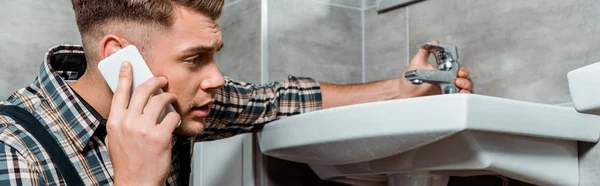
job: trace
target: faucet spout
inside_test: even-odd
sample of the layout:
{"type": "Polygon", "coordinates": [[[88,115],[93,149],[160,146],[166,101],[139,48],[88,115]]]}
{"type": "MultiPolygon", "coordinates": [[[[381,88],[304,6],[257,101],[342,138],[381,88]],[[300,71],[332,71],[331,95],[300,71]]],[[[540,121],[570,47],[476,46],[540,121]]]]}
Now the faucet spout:
{"type": "Polygon", "coordinates": [[[458,91],[457,87],[455,86],[454,81],[456,78],[456,73],[450,71],[428,70],[412,70],[405,73],[405,79],[412,82],[414,84],[431,83],[439,85],[443,93],[446,94],[457,93],[458,91]]]}
{"type": "Polygon", "coordinates": [[[405,72],[405,79],[412,82],[414,84],[421,84],[425,82],[430,83],[438,84],[442,90],[443,94],[447,94],[458,93],[458,88],[455,86],[454,81],[457,77],[458,69],[460,68],[460,64],[458,62],[458,54],[456,46],[439,44],[429,43],[425,43],[418,46],[418,47],[423,48],[429,51],[435,55],[438,70],[413,70],[405,72]]]}

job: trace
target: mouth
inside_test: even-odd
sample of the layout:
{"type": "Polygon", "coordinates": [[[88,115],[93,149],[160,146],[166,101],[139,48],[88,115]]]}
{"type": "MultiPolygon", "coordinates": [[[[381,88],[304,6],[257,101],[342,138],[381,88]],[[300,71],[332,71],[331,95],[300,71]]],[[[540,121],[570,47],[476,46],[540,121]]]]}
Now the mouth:
{"type": "Polygon", "coordinates": [[[191,114],[193,117],[200,118],[205,118],[209,115],[210,111],[210,104],[214,103],[213,102],[213,100],[211,100],[205,103],[200,106],[195,106],[191,108],[191,114]]]}

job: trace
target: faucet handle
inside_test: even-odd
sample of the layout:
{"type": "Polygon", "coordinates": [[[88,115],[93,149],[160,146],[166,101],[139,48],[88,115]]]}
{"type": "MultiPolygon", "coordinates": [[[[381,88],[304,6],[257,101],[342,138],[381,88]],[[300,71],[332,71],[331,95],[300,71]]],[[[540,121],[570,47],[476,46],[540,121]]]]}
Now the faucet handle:
{"type": "Polygon", "coordinates": [[[434,54],[438,66],[438,70],[415,70],[407,71],[404,75],[406,80],[407,80],[414,84],[421,84],[425,82],[434,83],[438,84],[444,94],[450,94],[458,92],[458,88],[455,86],[454,81],[456,79],[459,67],[457,47],[452,45],[438,44],[430,42],[418,45],[419,48],[422,48],[434,54]]]}
{"type": "Polygon", "coordinates": [[[453,45],[440,44],[436,44],[431,42],[427,42],[419,45],[416,47],[422,48],[429,51],[435,55],[436,61],[439,70],[450,71],[450,70],[457,71],[459,67],[458,60],[458,56],[457,47],[453,45]]]}

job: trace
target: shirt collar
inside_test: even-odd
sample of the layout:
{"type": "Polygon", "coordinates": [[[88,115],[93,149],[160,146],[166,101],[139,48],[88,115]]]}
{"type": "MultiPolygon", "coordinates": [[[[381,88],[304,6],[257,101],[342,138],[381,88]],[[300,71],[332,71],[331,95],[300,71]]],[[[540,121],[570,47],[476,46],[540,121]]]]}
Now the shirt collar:
{"type": "Polygon", "coordinates": [[[54,105],[57,109],[61,117],[57,119],[64,119],[64,123],[68,123],[68,126],[61,126],[65,133],[69,141],[73,143],[79,151],[82,151],[96,130],[105,120],[88,104],[72,90],[68,83],[70,81],[75,81],[85,73],[86,61],[82,45],[60,45],[50,49],[46,54],[45,60],[40,69],[38,76],[38,82],[48,102],[54,105]]]}

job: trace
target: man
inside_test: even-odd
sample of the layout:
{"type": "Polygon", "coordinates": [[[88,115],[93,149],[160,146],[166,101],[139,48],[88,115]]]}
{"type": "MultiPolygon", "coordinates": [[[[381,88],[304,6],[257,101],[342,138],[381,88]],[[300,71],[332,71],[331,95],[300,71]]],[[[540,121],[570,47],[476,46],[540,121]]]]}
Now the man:
{"type": "MultiPolygon", "coordinates": [[[[229,135],[258,130],[263,124],[292,115],[339,106],[384,100],[439,94],[439,88],[430,84],[414,85],[402,78],[357,85],[337,85],[315,81],[311,79],[291,76],[286,80],[266,85],[258,85],[230,80],[220,75],[214,60],[214,54],[223,46],[220,29],[217,21],[223,7],[223,0],[72,0],[79,30],[82,36],[83,46],[64,45],[53,48],[48,52],[37,79],[29,86],[12,94],[2,105],[18,105],[32,113],[59,143],[80,175],[62,175],[37,139],[11,117],[0,116],[3,131],[0,135],[0,185],[62,185],[66,176],[80,176],[87,185],[178,185],[187,183],[180,171],[183,167],[189,167],[185,159],[178,158],[181,153],[173,145],[179,147],[189,141],[179,137],[191,137],[210,134],[229,135]],[[121,69],[117,91],[113,94],[96,68],[98,62],[128,45],[135,45],[140,49],[152,71],[157,77],[147,81],[130,94],[132,72],[129,63],[124,63],[121,69]],[[158,114],[169,102],[173,104],[178,113],[169,113],[161,123],[157,123],[158,114]],[[166,92],[148,100],[151,94],[161,88],[166,92]]],[[[424,50],[419,50],[407,69],[434,69],[426,60],[429,54],[424,50]]],[[[472,83],[467,79],[468,69],[462,68],[456,81],[461,93],[468,93],[472,83]]]]}

